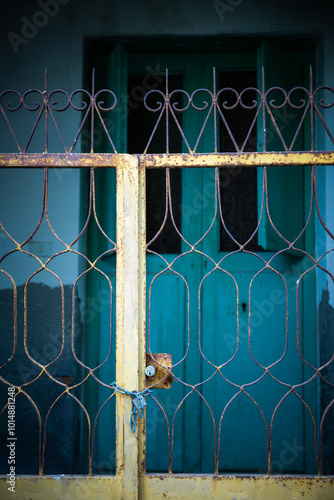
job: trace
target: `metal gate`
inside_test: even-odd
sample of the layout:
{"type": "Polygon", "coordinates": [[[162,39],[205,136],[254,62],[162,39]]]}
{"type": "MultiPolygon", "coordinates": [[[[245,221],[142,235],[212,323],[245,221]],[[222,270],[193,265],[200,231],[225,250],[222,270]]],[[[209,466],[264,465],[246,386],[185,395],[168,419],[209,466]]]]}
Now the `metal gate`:
{"type": "MultiPolygon", "coordinates": [[[[125,498],[221,498],[232,499],[257,498],[331,498],[332,478],[321,474],[321,435],[325,419],[331,408],[333,401],[327,406],[314,430],[318,475],[271,475],[271,423],[267,448],[268,470],[257,474],[224,474],[219,467],[219,451],[215,440],[214,454],[215,470],[210,474],[194,474],[176,473],[172,471],[173,430],[168,434],[169,448],[169,470],[164,473],[147,473],[145,465],[146,449],[145,404],[151,404],[150,392],[162,381],[173,379],[190,390],[187,394],[196,393],[211,413],[214,429],[216,424],[214,415],[200,390],[200,385],[181,380],[175,371],[176,363],[169,357],[161,358],[151,351],[150,342],[146,337],[147,326],[146,265],[147,258],[146,229],[146,199],[145,178],[147,169],[167,169],[166,180],[167,206],[170,202],[169,172],[174,169],[215,169],[215,218],[219,209],[219,169],[257,168],[263,171],[264,194],[267,188],[267,173],[270,169],[312,166],[310,177],[312,195],[315,199],[314,205],[321,225],[332,239],[319,208],[316,189],[316,170],[318,165],[334,165],[334,152],[314,151],[314,116],[318,116],[321,125],[332,136],[313,97],[317,93],[311,89],[309,102],[303,105],[302,119],[289,147],[285,142],[273,111],[275,107],[268,97],[269,91],[257,91],[260,98],[252,103],[255,113],[251,129],[262,116],[262,126],[265,138],[266,120],[282,141],[284,152],[266,152],[266,144],[263,152],[244,152],[246,141],[233,152],[217,153],[217,123],[219,116],[229,134],[233,137],[224,114],[224,105],[220,105],[215,88],[211,94],[212,102],[194,149],[190,148],[175,115],[176,107],[171,103],[167,85],[163,104],[157,122],[157,126],[165,113],[167,153],[134,155],[113,153],[94,153],[94,115],[100,123],[102,131],[115,149],[98,102],[99,93],[89,93],[89,107],[74,107],[72,100],[74,93],[67,97],[68,103],[62,110],[71,106],[80,112],[84,111],[84,117],[70,149],[64,153],[48,153],[48,121],[52,120],[59,132],[54,115],[54,107],[47,89],[43,92],[38,91],[43,97],[43,105],[29,110],[38,112],[38,117],[25,148],[21,149],[16,139],[19,153],[0,155],[0,166],[6,168],[44,168],[46,179],[50,168],[84,168],[91,171],[90,196],[92,203],[88,213],[96,222],[102,234],[111,241],[99,224],[96,209],[95,176],[97,169],[116,169],[116,188],[117,217],[116,250],[116,341],[115,381],[110,381],[110,395],[99,409],[97,419],[106,402],[116,397],[116,475],[92,475],[92,463],[94,450],[95,422],[89,427],[89,464],[87,476],[75,475],[48,476],[43,473],[45,444],[41,433],[47,429],[40,422],[40,476],[15,476],[15,487],[21,498],[125,498]],[[188,153],[170,154],[168,148],[169,118],[174,120],[188,147],[188,153]],[[215,152],[211,154],[196,153],[196,149],[207,124],[211,110],[214,121],[215,152]],[[311,147],[309,152],[292,151],[297,136],[308,112],[311,118],[311,147]],[[42,116],[45,116],[45,152],[41,154],[26,152],[42,116]],[[76,153],[72,152],[89,118],[91,119],[90,153],[76,153]],[[153,379],[145,368],[152,364],[158,375],[153,379]]],[[[1,376],[4,387],[14,387],[15,398],[26,389],[1,376]]],[[[8,489],[8,477],[3,476],[0,488],[2,498],[10,498],[11,493],[8,489]]],[[[187,104],[182,111],[186,111],[191,104],[197,112],[204,110],[194,104],[193,95],[187,94],[187,104]]],[[[15,137],[5,107],[0,107],[11,134],[15,137]]],[[[314,268],[321,267],[320,261],[330,248],[317,259],[309,254],[314,268]]],[[[288,93],[283,91],[284,105],[292,105],[290,99],[293,89],[288,93]]],[[[296,387],[289,381],[286,393],[298,395],[296,387]]],[[[270,214],[265,194],[260,209],[270,214]]],[[[40,374],[49,373],[47,364],[39,363],[40,374]]],[[[15,251],[22,251],[29,239],[22,244],[15,241],[15,251]]],[[[95,269],[100,256],[93,261],[88,260],[88,269],[95,269]]],[[[212,363],[214,370],[213,375],[220,374],[224,363],[218,366],[212,363]]],[[[72,391],[69,383],[61,382],[67,395],[72,391]]],[[[236,105],[242,106],[242,93],[234,92],[237,96],[236,105]]],[[[213,269],[225,269],[221,261],[213,263],[213,269]]],[[[88,367],[88,377],[94,378],[95,367],[88,367]]],[[[294,243],[283,238],[289,250],[294,249],[294,243]]],[[[319,377],[324,366],[317,366],[314,377],[319,377]]],[[[310,409],[303,403],[314,424],[315,420],[310,409]]],[[[12,401],[4,406],[2,415],[6,414],[12,401]]],[[[197,252],[196,244],[189,246],[189,252],[197,252]]],[[[71,245],[65,245],[64,253],[71,252],[71,245]]],[[[17,109],[26,103],[24,94],[17,109]]],[[[263,263],[263,268],[269,268],[271,260],[263,263]]],[[[12,361],[16,351],[16,336],[14,342],[12,361]]],[[[238,385],[239,392],[245,392],[245,386],[238,385]]],[[[182,399],[176,410],[176,414],[186,398],[182,399]]],[[[170,269],[172,264],[166,261],[165,268],[170,269]]],[[[240,341],[238,322],[236,339],[240,341]]],[[[198,347],[203,358],[201,340],[198,347]]],[[[0,225],[7,237],[6,226],[0,225]]],[[[244,245],[239,245],[239,251],[244,252],[244,245]]],[[[81,408],[87,413],[84,404],[80,402],[81,408]]],[[[116,101],[107,111],[111,111],[116,105],[116,101]]],[[[239,309],[238,294],[235,308],[239,309]]],[[[272,367],[265,367],[266,374],[272,367]]],[[[308,379],[300,384],[307,385],[308,379]]]]}

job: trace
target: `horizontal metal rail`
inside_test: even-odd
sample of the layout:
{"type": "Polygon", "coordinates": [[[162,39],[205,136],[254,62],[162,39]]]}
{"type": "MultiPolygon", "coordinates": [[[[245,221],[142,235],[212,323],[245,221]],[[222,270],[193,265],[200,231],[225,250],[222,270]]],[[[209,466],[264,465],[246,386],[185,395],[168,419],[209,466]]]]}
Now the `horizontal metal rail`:
{"type": "MultiPolygon", "coordinates": [[[[147,499],[153,498],[158,494],[162,498],[166,491],[168,491],[168,498],[180,500],[190,498],[196,499],[209,498],[230,499],[236,497],[237,490],[239,498],[255,498],[259,500],[290,498],[296,498],[326,500],[332,497],[333,491],[333,477],[291,476],[249,476],[245,475],[229,476],[191,476],[185,475],[171,476],[170,475],[146,475],[139,478],[140,488],[140,494],[147,499]]],[[[88,477],[84,476],[45,476],[38,477],[28,476],[17,478],[17,486],[21,500],[28,500],[32,497],[36,500],[63,498],[83,498],[87,499],[104,498],[120,498],[123,492],[119,483],[115,477],[105,476],[88,477]]],[[[5,477],[0,477],[0,492],[1,498],[10,498],[5,477]]]]}
{"type": "Polygon", "coordinates": [[[160,168],[169,167],[173,168],[202,167],[242,167],[275,166],[334,165],[334,151],[318,151],[316,152],[263,152],[241,153],[177,154],[163,154],[135,155],[87,153],[34,153],[20,154],[12,153],[0,154],[0,167],[13,168],[75,168],[79,167],[89,168],[93,167],[100,168],[116,167],[117,158],[135,156],[139,158],[140,164],[148,168],[160,168]]]}

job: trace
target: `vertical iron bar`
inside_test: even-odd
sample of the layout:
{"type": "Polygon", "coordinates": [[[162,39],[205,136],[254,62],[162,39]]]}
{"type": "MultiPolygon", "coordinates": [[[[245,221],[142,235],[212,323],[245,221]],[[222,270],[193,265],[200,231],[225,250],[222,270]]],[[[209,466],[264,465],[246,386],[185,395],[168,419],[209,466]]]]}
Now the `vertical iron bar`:
{"type": "MultiPolygon", "coordinates": [[[[141,342],[139,338],[139,332],[143,334],[143,328],[140,322],[143,318],[143,314],[138,305],[142,297],[142,288],[145,284],[145,277],[139,270],[139,263],[141,259],[145,258],[144,245],[140,246],[143,237],[139,235],[139,219],[140,195],[138,157],[129,155],[119,155],[119,161],[117,167],[117,254],[116,275],[116,382],[129,391],[139,391],[139,373],[143,368],[140,359],[142,352],[141,342]]],[[[117,422],[116,455],[116,473],[120,478],[122,484],[123,498],[130,498],[134,500],[138,499],[139,453],[139,424],[136,432],[132,433],[130,428],[131,400],[128,395],[117,393],[116,398],[116,418],[117,422]]]]}
{"type": "Polygon", "coordinates": [[[92,74],[92,84],[91,103],[91,147],[90,152],[93,153],[94,151],[94,119],[95,99],[95,70],[93,67],[92,74]]]}
{"type": "Polygon", "coordinates": [[[262,65],[262,84],[261,95],[262,107],[263,127],[263,151],[266,152],[266,138],[265,111],[265,81],[264,72],[264,68],[262,65]]]}
{"type": "Polygon", "coordinates": [[[213,71],[213,101],[214,121],[214,144],[215,152],[216,154],[218,150],[217,147],[217,105],[216,86],[216,70],[214,66],[213,71]]]}
{"type": "Polygon", "coordinates": [[[313,83],[313,73],[311,64],[309,69],[310,73],[310,94],[309,98],[310,104],[310,124],[311,144],[311,151],[314,151],[314,104],[313,83]]]}
{"type": "Polygon", "coordinates": [[[166,153],[169,153],[169,110],[170,104],[169,100],[168,87],[168,69],[166,68],[166,112],[166,153]]]}
{"type": "Polygon", "coordinates": [[[48,153],[48,76],[47,67],[45,70],[45,87],[44,96],[45,114],[45,153],[48,153]]]}
{"type": "MultiPolygon", "coordinates": [[[[139,162],[138,183],[138,224],[139,228],[138,239],[138,266],[139,270],[138,295],[138,335],[139,377],[139,387],[141,391],[145,386],[146,345],[146,170],[144,162],[139,162]]],[[[146,469],[146,412],[143,418],[138,421],[139,443],[139,473],[141,476],[145,475],[146,469]]]]}

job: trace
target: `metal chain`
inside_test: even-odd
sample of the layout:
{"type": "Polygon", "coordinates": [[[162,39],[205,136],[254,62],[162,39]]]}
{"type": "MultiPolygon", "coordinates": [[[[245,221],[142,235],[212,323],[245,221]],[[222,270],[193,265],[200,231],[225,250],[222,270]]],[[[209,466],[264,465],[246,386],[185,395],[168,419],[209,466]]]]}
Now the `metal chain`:
{"type": "Polygon", "coordinates": [[[131,416],[130,421],[130,429],[133,434],[136,430],[136,418],[137,410],[139,418],[143,418],[143,411],[144,407],[147,403],[146,402],[145,397],[153,392],[149,389],[145,389],[142,391],[136,392],[138,391],[130,391],[120,386],[115,382],[113,382],[109,385],[114,388],[116,392],[118,392],[122,394],[126,394],[130,396],[132,400],[131,416]]]}

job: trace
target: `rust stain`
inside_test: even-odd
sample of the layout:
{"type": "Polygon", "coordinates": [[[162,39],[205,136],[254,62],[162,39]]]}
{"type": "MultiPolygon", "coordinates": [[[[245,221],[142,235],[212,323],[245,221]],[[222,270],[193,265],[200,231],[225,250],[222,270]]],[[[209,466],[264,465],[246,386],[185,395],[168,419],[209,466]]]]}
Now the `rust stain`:
{"type": "Polygon", "coordinates": [[[56,377],[61,383],[65,384],[70,387],[71,386],[73,385],[73,377],[67,376],[58,376],[60,377],[56,377]]]}
{"type": "Polygon", "coordinates": [[[172,354],[162,353],[146,353],[146,366],[151,365],[155,367],[156,371],[153,377],[146,377],[145,382],[145,386],[154,389],[168,389],[172,387],[172,382],[173,382],[171,369],[172,363],[172,354]]]}

